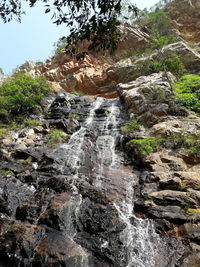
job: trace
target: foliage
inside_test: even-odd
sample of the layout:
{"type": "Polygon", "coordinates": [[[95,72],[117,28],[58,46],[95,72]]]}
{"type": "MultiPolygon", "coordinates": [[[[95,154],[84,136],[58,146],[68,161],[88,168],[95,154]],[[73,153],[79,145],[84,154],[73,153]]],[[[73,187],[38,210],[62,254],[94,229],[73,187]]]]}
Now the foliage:
{"type": "Polygon", "coordinates": [[[151,73],[163,71],[168,71],[172,73],[177,76],[181,76],[185,71],[184,65],[183,64],[180,58],[176,53],[168,51],[162,51],[164,52],[160,53],[153,59],[146,60],[141,63],[139,67],[144,74],[147,75],[151,74],[151,73]]]}
{"type": "Polygon", "coordinates": [[[0,138],[8,135],[9,132],[8,131],[6,128],[0,128],[0,138]]]}
{"type": "Polygon", "coordinates": [[[147,16],[144,18],[144,22],[143,22],[150,30],[153,35],[155,33],[161,36],[167,36],[172,35],[172,22],[171,20],[163,10],[159,10],[155,12],[147,13],[147,16]]]}
{"type": "Polygon", "coordinates": [[[153,33],[151,36],[150,44],[147,49],[146,51],[148,52],[148,51],[150,52],[156,49],[159,49],[166,45],[176,42],[176,40],[174,36],[172,35],[165,35],[163,36],[157,33],[153,33]]]}
{"type": "Polygon", "coordinates": [[[186,75],[182,76],[180,80],[175,84],[174,89],[176,93],[176,99],[178,103],[191,110],[200,114],[200,75],[188,74],[190,75],[186,75]]]}
{"type": "Polygon", "coordinates": [[[67,46],[67,38],[65,37],[61,37],[63,38],[59,38],[59,40],[55,43],[54,44],[54,54],[58,54],[59,53],[67,46]]]}
{"type": "Polygon", "coordinates": [[[174,32],[173,33],[172,21],[168,16],[163,10],[159,10],[157,11],[148,13],[148,12],[145,14],[141,22],[140,22],[143,26],[147,28],[150,35],[150,42],[146,50],[146,52],[151,52],[156,49],[159,49],[166,45],[176,42],[176,38],[174,32]]]}
{"type": "Polygon", "coordinates": [[[192,220],[196,220],[197,219],[198,220],[199,215],[200,217],[200,209],[187,208],[185,212],[187,217],[192,220]]]}
{"type": "Polygon", "coordinates": [[[61,130],[57,129],[53,129],[49,135],[47,140],[47,144],[51,146],[54,145],[61,143],[62,141],[66,141],[68,139],[68,135],[64,132],[61,130]]]}
{"type": "Polygon", "coordinates": [[[85,94],[81,92],[77,91],[73,90],[75,91],[73,91],[70,93],[78,96],[84,96],[85,94]]]}
{"type": "Polygon", "coordinates": [[[25,126],[30,127],[40,126],[44,125],[40,122],[36,120],[30,119],[26,119],[24,122],[24,126],[27,127],[25,126]]]}
{"type": "MultiPolygon", "coordinates": [[[[59,25],[65,23],[68,28],[70,28],[70,34],[67,38],[68,52],[74,53],[78,51],[76,45],[78,41],[88,40],[90,42],[88,48],[93,49],[97,47],[105,49],[115,49],[119,40],[119,35],[117,27],[119,23],[118,16],[120,15],[122,7],[121,0],[83,0],[72,0],[68,1],[64,0],[53,1],[41,0],[26,0],[32,8],[36,3],[45,2],[45,13],[51,12],[55,24],[59,25]]],[[[23,12],[22,0],[2,0],[0,4],[0,17],[4,22],[8,22],[15,18],[20,20],[23,12]]],[[[126,7],[137,13],[137,8],[134,5],[126,7]]]]}
{"type": "Polygon", "coordinates": [[[14,175],[13,171],[4,169],[0,169],[0,175],[9,175],[13,176],[14,175]]]}
{"type": "Polygon", "coordinates": [[[51,88],[50,85],[42,76],[33,78],[32,76],[26,73],[19,72],[15,74],[9,79],[4,82],[0,87],[0,115],[8,115],[15,116],[21,114],[25,114],[31,111],[34,107],[39,105],[42,98],[48,93],[51,88]]]}
{"type": "Polygon", "coordinates": [[[151,153],[157,151],[158,147],[160,146],[163,141],[161,138],[149,137],[150,138],[138,139],[134,139],[128,142],[127,146],[132,146],[136,147],[136,148],[139,153],[139,157],[140,155],[143,159],[151,153]]]}
{"type": "Polygon", "coordinates": [[[168,139],[168,141],[166,139],[166,142],[170,142],[173,149],[177,149],[184,148],[188,153],[189,154],[195,156],[199,154],[200,148],[200,133],[196,133],[196,134],[185,135],[181,134],[174,136],[168,139]]]}
{"type": "Polygon", "coordinates": [[[123,126],[121,128],[121,133],[124,134],[130,133],[136,131],[140,130],[140,126],[137,122],[136,120],[132,120],[128,122],[123,126]]]}

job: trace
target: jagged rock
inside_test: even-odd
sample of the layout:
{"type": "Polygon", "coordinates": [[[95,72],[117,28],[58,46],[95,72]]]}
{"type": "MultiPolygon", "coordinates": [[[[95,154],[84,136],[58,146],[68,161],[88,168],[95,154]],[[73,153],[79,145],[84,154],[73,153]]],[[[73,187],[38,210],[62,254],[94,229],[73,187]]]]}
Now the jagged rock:
{"type": "Polygon", "coordinates": [[[148,76],[144,76],[140,77],[134,81],[124,84],[120,83],[118,86],[118,91],[120,96],[124,101],[129,113],[139,114],[137,115],[148,113],[146,112],[151,112],[151,114],[159,117],[167,114],[169,107],[165,102],[167,98],[173,95],[171,88],[171,84],[170,84],[169,80],[174,81],[174,76],[168,72],[167,78],[164,73],[160,73],[156,73],[148,76]],[[160,99],[161,94],[166,97],[160,99]]]}
{"type": "Polygon", "coordinates": [[[36,249],[40,242],[45,236],[45,231],[42,227],[34,225],[20,223],[16,224],[11,224],[7,230],[3,233],[2,234],[0,240],[0,260],[3,265],[8,266],[12,266],[17,264],[20,265],[24,266],[28,265],[31,261],[34,254],[34,250],[36,249]]]}
{"type": "MultiPolygon", "coordinates": [[[[111,66],[107,69],[107,74],[110,79],[119,83],[124,83],[128,82],[133,81],[143,75],[144,75],[144,67],[146,63],[147,65],[149,60],[155,60],[160,57],[160,53],[164,53],[168,51],[170,52],[174,52],[178,55],[179,55],[187,71],[190,72],[197,73],[200,69],[200,54],[194,49],[190,47],[187,43],[183,42],[178,42],[176,43],[170,44],[166,46],[165,46],[159,51],[156,50],[149,54],[142,55],[141,57],[132,59],[132,61],[130,58],[124,59],[111,66]]],[[[149,69],[148,72],[152,72],[149,69]]]]}
{"type": "MultiPolygon", "coordinates": [[[[92,95],[99,95],[107,97],[117,97],[116,88],[115,90],[117,84],[114,80],[110,79],[105,70],[113,64],[115,63],[112,58],[108,56],[106,57],[92,51],[89,51],[83,60],[77,60],[73,57],[71,57],[64,52],[66,51],[62,51],[50,59],[46,61],[46,63],[40,66],[36,66],[33,71],[34,71],[34,75],[39,75],[43,74],[47,79],[52,82],[53,87],[57,90],[57,88],[63,88],[65,91],[70,92],[76,91],[92,95]]],[[[143,31],[139,26],[133,26],[127,25],[119,25],[119,31],[124,33],[123,34],[117,50],[115,52],[114,56],[119,57],[128,51],[134,51],[138,49],[145,49],[146,45],[148,42],[148,34],[143,31]]],[[[81,44],[80,47],[81,50],[87,49],[88,43],[87,41],[81,44]]]]}
{"type": "Polygon", "coordinates": [[[176,33],[183,39],[198,45],[200,42],[200,29],[199,14],[200,10],[199,5],[199,0],[195,0],[185,1],[183,6],[182,1],[183,0],[176,0],[174,1],[168,1],[168,3],[164,8],[165,11],[172,20],[173,25],[176,30],[177,30],[176,33]]]}
{"type": "Polygon", "coordinates": [[[182,237],[187,238],[185,237],[189,238],[188,237],[192,240],[196,240],[198,243],[200,240],[200,224],[196,224],[186,223],[188,224],[181,225],[178,229],[178,234],[182,237]]]}
{"type": "Polygon", "coordinates": [[[191,194],[187,192],[187,193],[185,192],[169,190],[165,190],[161,191],[153,192],[148,196],[152,197],[153,201],[158,205],[164,205],[162,206],[171,205],[180,205],[180,206],[185,204],[186,205],[188,204],[192,208],[198,205],[198,199],[194,200],[195,197],[191,194]]]}
{"type": "Polygon", "coordinates": [[[170,155],[170,152],[168,151],[162,151],[164,152],[159,152],[153,153],[147,157],[147,158],[145,161],[145,165],[147,165],[151,171],[156,172],[161,172],[173,170],[186,170],[187,168],[187,166],[183,160],[175,155],[170,155]]]}
{"type": "Polygon", "coordinates": [[[183,209],[180,208],[182,207],[176,206],[151,206],[153,207],[149,207],[147,211],[147,214],[153,218],[160,218],[165,219],[171,222],[178,223],[176,224],[181,224],[187,221],[187,217],[183,209]]]}
{"type": "Polygon", "coordinates": [[[184,65],[188,72],[192,72],[197,73],[200,69],[200,54],[194,49],[193,49],[183,42],[180,42],[172,44],[166,46],[161,50],[166,51],[170,51],[174,52],[179,55],[184,65]]]}

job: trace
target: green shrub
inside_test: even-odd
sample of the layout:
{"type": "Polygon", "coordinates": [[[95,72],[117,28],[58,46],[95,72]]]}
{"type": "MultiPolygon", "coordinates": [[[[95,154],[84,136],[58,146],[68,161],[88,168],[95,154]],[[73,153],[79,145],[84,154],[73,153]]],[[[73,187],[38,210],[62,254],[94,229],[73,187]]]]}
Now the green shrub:
{"type": "Polygon", "coordinates": [[[140,130],[140,126],[137,122],[136,120],[134,120],[127,122],[124,126],[120,127],[122,128],[120,129],[122,134],[125,134],[140,130]]]}
{"type": "Polygon", "coordinates": [[[79,96],[84,96],[86,95],[82,92],[76,91],[75,90],[69,93],[79,96]]]}
{"type": "Polygon", "coordinates": [[[185,68],[180,58],[176,53],[168,51],[163,51],[165,52],[160,53],[153,59],[142,62],[140,66],[141,71],[146,75],[148,75],[155,72],[166,71],[168,71],[172,73],[177,76],[181,76],[185,72],[185,68]]]}
{"type": "Polygon", "coordinates": [[[61,37],[63,38],[59,38],[59,40],[55,43],[54,44],[54,51],[53,52],[55,55],[59,53],[66,47],[67,43],[67,38],[63,37],[65,38],[61,37]]]}
{"type": "Polygon", "coordinates": [[[174,136],[169,137],[165,140],[164,145],[165,147],[175,149],[183,149],[189,154],[193,156],[197,156],[199,154],[200,148],[200,133],[198,132],[194,134],[178,134],[174,136]]]}
{"type": "Polygon", "coordinates": [[[40,122],[32,119],[26,119],[24,122],[24,126],[26,127],[27,126],[28,127],[33,127],[40,126],[44,125],[40,122]]]}
{"type": "Polygon", "coordinates": [[[13,171],[4,169],[0,169],[0,175],[9,175],[14,176],[14,175],[13,171]]]}
{"type": "Polygon", "coordinates": [[[175,84],[174,89],[176,93],[176,101],[183,106],[199,114],[200,114],[200,75],[197,75],[191,74],[189,75],[185,75],[175,84]]]}
{"type": "Polygon", "coordinates": [[[58,129],[53,129],[55,130],[52,130],[48,137],[47,142],[47,144],[51,146],[54,145],[58,144],[64,141],[67,141],[68,139],[68,135],[64,132],[63,131],[58,129]]]}
{"type": "Polygon", "coordinates": [[[169,35],[163,36],[159,34],[155,33],[153,34],[152,34],[151,38],[150,43],[146,51],[149,52],[151,52],[156,49],[159,49],[166,45],[176,42],[176,40],[174,36],[173,35],[169,35]]]}
{"type": "Polygon", "coordinates": [[[16,116],[20,114],[24,114],[30,112],[34,107],[39,105],[42,98],[48,93],[51,88],[49,83],[42,76],[34,77],[26,73],[20,72],[15,74],[9,79],[4,82],[0,87],[0,115],[7,115],[16,116]]]}
{"type": "Polygon", "coordinates": [[[1,128],[0,131],[0,138],[3,137],[7,136],[9,132],[6,128],[1,128]]]}
{"type": "Polygon", "coordinates": [[[134,139],[128,142],[127,146],[134,146],[137,150],[139,152],[139,156],[143,158],[144,158],[150,154],[151,153],[157,151],[158,147],[160,146],[163,141],[164,140],[160,138],[150,137],[149,138],[139,139],[134,139]]]}
{"type": "Polygon", "coordinates": [[[147,13],[147,15],[144,19],[143,24],[144,24],[150,29],[151,33],[156,33],[163,36],[171,35],[173,33],[172,26],[172,21],[168,16],[163,10],[158,10],[158,11],[147,13]]]}

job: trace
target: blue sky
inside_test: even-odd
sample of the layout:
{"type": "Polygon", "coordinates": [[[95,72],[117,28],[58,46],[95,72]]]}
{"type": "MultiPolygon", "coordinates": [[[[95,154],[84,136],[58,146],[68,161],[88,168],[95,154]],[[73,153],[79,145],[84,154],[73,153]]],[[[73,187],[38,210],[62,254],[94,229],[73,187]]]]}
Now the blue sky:
{"type": "MultiPolygon", "coordinates": [[[[1,39],[0,44],[0,66],[6,74],[10,73],[15,68],[19,65],[23,64],[27,60],[39,61],[43,61],[52,55],[53,48],[53,44],[61,37],[67,35],[68,31],[65,25],[57,26],[51,22],[51,15],[45,14],[41,5],[37,5],[36,7],[32,8],[27,8],[26,15],[23,16],[21,23],[13,21],[9,23],[5,24],[0,20],[0,35],[1,39]]],[[[159,0],[131,0],[140,8],[150,7],[155,4],[159,0]]]]}

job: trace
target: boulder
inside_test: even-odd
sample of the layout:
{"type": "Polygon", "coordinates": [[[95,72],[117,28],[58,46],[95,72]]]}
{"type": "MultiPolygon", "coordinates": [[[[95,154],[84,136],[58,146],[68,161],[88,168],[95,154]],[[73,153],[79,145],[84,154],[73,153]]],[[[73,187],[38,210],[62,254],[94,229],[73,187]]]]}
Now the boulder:
{"type": "Polygon", "coordinates": [[[166,102],[166,98],[173,95],[171,88],[171,83],[176,78],[170,73],[168,73],[167,76],[162,72],[158,73],[155,73],[151,75],[147,76],[142,76],[131,82],[125,84],[121,83],[118,86],[118,92],[120,96],[124,101],[129,113],[132,113],[140,115],[148,112],[159,117],[167,114],[169,107],[166,102]]]}

